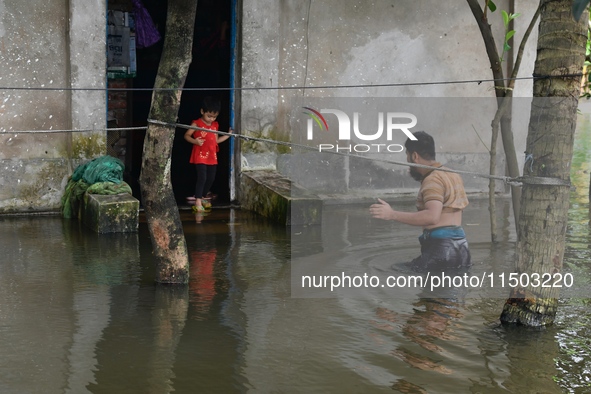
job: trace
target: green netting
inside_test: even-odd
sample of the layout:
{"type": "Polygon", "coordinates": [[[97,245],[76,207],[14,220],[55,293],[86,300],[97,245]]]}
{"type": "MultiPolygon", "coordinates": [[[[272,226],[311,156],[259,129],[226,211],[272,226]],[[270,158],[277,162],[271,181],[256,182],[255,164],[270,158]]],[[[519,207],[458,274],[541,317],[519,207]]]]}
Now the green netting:
{"type": "Polygon", "coordinates": [[[83,195],[88,187],[88,185],[81,179],[75,182],[71,176],[66,187],[65,192],[61,200],[62,212],[63,218],[70,218],[77,215],[76,214],[78,211],[79,203],[82,199],[83,195]]]}
{"type": "Polygon", "coordinates": [[[90,185],[86,191],[90,194],[112,195],[126,193],[132,194],[132,190],[130,186],[126,183],[122,181],[119,184],[111,182],[98,182],[90,185]]]}
{"type": "Polygon", "coordinates": [[[91,161],[79,166],[73,173],[72,178],[75,181],[82,179],[88,184],[91,185],[98,182],[109,182],[118,183],[122,182],[123,176],[124,164],[118,159],[107,155],[96,158],[91,161]]]}
{"type": "Polygon", "coordinates": [[[126,182],[123,182],[123,175],[124,165],[119,159],[109,156],[102,156],[77,167],[66,185],[65,192],[61,200],[63,217],[68,218],[76,216],[84,193],[109,195],[125,193],[133,194],[131,188],[126,182]]]}

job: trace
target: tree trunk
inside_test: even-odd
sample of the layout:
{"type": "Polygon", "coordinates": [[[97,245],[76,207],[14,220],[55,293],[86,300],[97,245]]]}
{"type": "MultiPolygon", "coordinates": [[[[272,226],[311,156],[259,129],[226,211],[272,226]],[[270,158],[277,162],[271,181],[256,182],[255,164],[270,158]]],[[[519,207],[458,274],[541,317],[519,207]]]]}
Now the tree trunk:
{"type": "MultiPolygon", "coordinates": [[[[149,123],[144,143],[142,168],[140,178],[141,193],[157,266],[157,283],[187,283],[189,275],[189,262],[186,243],[178,210],[173,192],[170,178],[172,146],[176,128],[149,123]]],[[[192,46],[197,0],[168,0],[168,5],[165,40],[154,88],[149,119],[176,124],[182,91],[192,56],[192,46]]]]}
{"type": "MultiPolygon", "coordinates": [[[[519,216],[516,273],[525,275],[531,283],[535,275],[548,275],[552,278],[562,270],[570,190],[570,173],[580,85],[580,74],[583,66],[587,36],[588,13],[577,23],[571,15],[572,0],[542,0],[537,54],[534,75],[540,76],[534,82],[534,100],[532,104],[527,141],[527,152],[533,155],[533,166],[528,162],[524,169],[524,177],[543,177],[542,181],[532,183],[524,182],[519,216]],[[552,181],[562,182],[567,185],[555,185],[543,184],[552,181]]],[[[505,303],[501,317],[502,323],[513,323],[531,326],[545,326],[553,323],[558,303],[559,287],[530,286],[512,288],[510,297],[505,303]]],[[[549,283],[555,283],[553,278],[549,283]]]]}
{"type": "MultiPolygon", "coordinates": [[[[511,78],[505,82],[500,58],[492,30],[486,15],[486,5],[483,12],[478,0],[466,0],[479,27],[486,49],[493,76],[495,88],[495,94],[498,100],[498,111],[505,114],[501,117],[495,116],[494,122],[500,122],[500,129],[509,177],[518,178],[520,174],[511,125],[511,108],[503,108],[503,100],[510,100],[521,61],[525,45],[532,29],[538,17],[538,10],[534,15],[524,35],[518,51],[515,63],[512,68],[511,78]]],[[[516,223],[519,216],[521,194],[521,189],[517,186],[511,186],[511,190],[514,218],[516,223]]],[[[490,196],[491,226],[492,242],[496,242],[496,225],[494,195],[490,196]]],[[[489,184],[489,190],[494,194],[495,182],[492,178],[489,184]]],[[[495,168],[491,167],[490,174],[494,175],[495,168]]],[[[497,126],[493,124],[493,136],[497,126]]],[[[495,164],[495,160],[491,158],[491,165],[495,164]]],[[[491,144],[491,155],[494,150],[491,144]]],[[[496,141],[496,137],[492,138],[496,141]]]]}

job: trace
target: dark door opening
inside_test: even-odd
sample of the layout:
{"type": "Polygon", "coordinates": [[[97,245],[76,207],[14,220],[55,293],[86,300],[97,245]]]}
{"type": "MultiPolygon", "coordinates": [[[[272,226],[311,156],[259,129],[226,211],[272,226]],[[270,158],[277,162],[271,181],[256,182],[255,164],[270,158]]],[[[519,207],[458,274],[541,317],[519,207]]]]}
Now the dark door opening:
{"type": "MultiPolygon", "coordinates": [[[[231,12],[231,0],[199,0],[195,23],[195,29],[192,54],[193,58],[185,83],[185,88],[195,88],[195,90],[185,90],[182,95],[177,123],[189,125],[195,119],[199,118],[202,99],[208,95],[218,97],[222,103],[222,109],[217,120],[221,131],[227,131],[229,127],[230,111],[230,78],[231,56],[230,34],[231,12]]],[[[137,50],[137,73],[133,81],[133,88],[153,88],[157,72],[164,41],[167,9],[167,2],[160,0],[143,0],[144,7],[148,10],[162,37],[158,43],[150,47],[137,50]]],[[[193,196],[196,179],[196,171],[193,165],[189,163],[192,145],[184,140],[185,129],[178,128],[175,132],[171,166],[171,180],[177,204],[182,205],[187,204],[186,197],[193,196]]],[[[141,200],[138,180],[140,175],[143,145],[145,131],[133,131],[128,138],[125,164],[134,196],[141,200]]],[[[229,181],[230,173],[229,139],[219,145],[217,175],[210,192],[218,195],[217,203],[230,201],[229,181]]],[[[149,90],[135,90],[129,105],[132,126],[146,126],[153,93],[149,90]]]]}

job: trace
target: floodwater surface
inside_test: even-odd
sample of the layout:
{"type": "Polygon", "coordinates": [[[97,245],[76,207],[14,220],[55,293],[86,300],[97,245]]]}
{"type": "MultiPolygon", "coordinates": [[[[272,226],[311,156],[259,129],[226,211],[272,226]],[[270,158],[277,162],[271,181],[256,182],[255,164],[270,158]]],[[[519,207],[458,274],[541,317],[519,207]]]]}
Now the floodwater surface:
{"type": "MultiPolygon", "coordinates": [[[[0,243],[2,252],[0,302],[0,393],[73,393],[312,392],[494,393],[499,392],[586,392],[591,358],[589,351],[591,310],[586,299],[562,299],[555,326],[539,330],[505,327],[497,324],[503,301],[497,298],[427,299],[417,294],[385,293],[379,297],[350,294],[319,298],[291,297],[291,257],[330,260],[337,250],[341,258],[387,267],[418,253],[416,229],[377,222],[370,218],[366,206],[326,207],[326,221],[337,222],[340,232],[323,232],[321,228],[287,229],[241,210],[216,210],[197,224],[192,214],[182,213],[192,268],[189,286],[157,286],[147,226],[141,222],[139,234],[95,234],[74,221],[53,217],[4,218],[0,222],[0,243]],[[311,232],[308,250],[292,249],[291,237],[304,237],[311,232]]],[[[508,200],[499,200],[499,218],[507,238],[494,246],[490,243],[485,199],[474,199],[465,216],[474,261],[484,266],[514,258],[514,244],[508,200]]],[[[589,260],[588,203],[570,209],[574,224],[569,230],[569,249],[565,261],[580,272],[590,271],[582,262],[589,260]]]]}
{"type": "MultiPolygon", "coordinates": [[[[239,209],[218,209],[197,221],[193,214],[181,213],[190,256],[190,282],[188,286],[163,286],[154,284],[155,272],[147,226],[143,221],[137,234],[95,234],[75,221],[54,217],[6,217],[0,219],[0,393],[132,393],[335,392],[358,393],[389,392],[412,393],[582,393],[591,391],[591,307],[589,299],[565,290],[554,326],[543,329],[501,326],[498,320],[505,297],[479,296],[477,288],[463,296],[428,298],[421,289],[388,289],[372,292],[360,289],[315,297],[291,294],[294,262],[312,265],[328,264],[343,270],[356,268],[368,272],[393,270],[419,253],[416,228],[370,219],[367,205],[326,206],[322,226],[286,228],[239,209]]],[[[500,272],[515,258],[515,233],[509,199],[498,199],[499,243],[491,244],[487,199],[474,197],[463,218],[476,272],[500,272]]],[[[572,193],[564,271],[573,273],[579,284],[589,283],[590,250],[587,147],[579,138],[573,166],[573,182],[579,187],[572,193]]],[[[390,201],[403,209],[414,209],[411,201],[390,201]]]]}

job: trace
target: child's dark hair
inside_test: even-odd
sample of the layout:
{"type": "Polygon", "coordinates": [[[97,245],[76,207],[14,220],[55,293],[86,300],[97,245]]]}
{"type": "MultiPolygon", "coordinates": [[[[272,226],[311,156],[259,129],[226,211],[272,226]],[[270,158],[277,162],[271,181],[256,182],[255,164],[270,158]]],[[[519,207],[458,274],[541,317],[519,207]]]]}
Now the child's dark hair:
{"type": "Polygon", "coordinates": [[[407,139],[405,146],[407,153],[411,154],[415,152],[424,159],[429,160],[435,160],[436,155],[435,151],[435,147],[434,140],[429,134],[423,131],[418,131],[413,133],[414,137],[418,139],[416,140],[407,139]]]}
{"type": "Polygon", "coordinates": [[[211,96],[208,96],[203,99],[201,110],[204,112],[219,113],[221,108],[221,103],[219,99],[211,96]]]}

